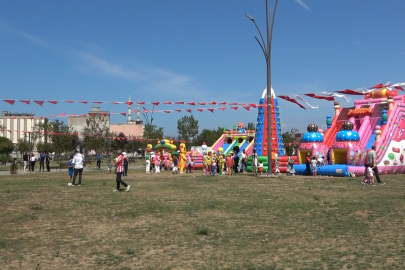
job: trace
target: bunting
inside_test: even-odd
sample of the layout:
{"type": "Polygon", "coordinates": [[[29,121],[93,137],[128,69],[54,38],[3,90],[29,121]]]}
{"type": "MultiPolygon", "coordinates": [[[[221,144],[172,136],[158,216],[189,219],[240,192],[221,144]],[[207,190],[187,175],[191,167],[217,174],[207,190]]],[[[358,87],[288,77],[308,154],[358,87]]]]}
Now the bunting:
{"type": "Polygon", "coordinates": [[[291,98],[287,96],[281,95],[277,96],[280,98],[296,104],[300,107],[304,109],[306,109],[305,106],[304,106],[298,102],[296,100],[291,98]]]}

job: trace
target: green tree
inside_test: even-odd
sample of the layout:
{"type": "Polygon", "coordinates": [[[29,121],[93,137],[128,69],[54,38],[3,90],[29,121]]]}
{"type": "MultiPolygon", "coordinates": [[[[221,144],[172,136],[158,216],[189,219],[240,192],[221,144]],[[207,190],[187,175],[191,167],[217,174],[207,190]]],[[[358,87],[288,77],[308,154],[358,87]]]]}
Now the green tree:
{"type": "Polygon", "coordinates": [[[204,129],[198,134],[193,142],[193,145],[199,146],[202,145],[203,142],[205,142],[207,146],[210,146],[215,143],[218,138],[223,134],[223,128],[219,127],[216,129],[211,129],[213,130],[208,129],[204,129]]]}
{"type": "Polygon", "coordinates": [[[112,142],[112,148],[115,150],[122,150],[126,149],[126,146],[128,142],[128,140],[125,135],[125,134],[121,132],[121,133],[118,134],[118,136],[116,136],[112,142]]]}
{"type": "Polygon", "coordinates": [[[32,138],[34,142],[37,146],[38,151],[50,152],[54,151],[58,160],[60,166],[61,156],[64,153],[70,152],[75,149],[75,143],[77,140],[77,134],[73,133],[73,129],[65,123],[57,119],[52,121],[48,121],[47,119],[42,123],[36,124],[34,128],[34,132],[32,134],[32,138]]]}
{"type": "Polygon", "coordinates": [[[83,132],[84,137],[83,142],[85,149],[86,154],[89,150],[93,150],[97,152],[101,152],[107,150],[108,145],[107,144],[108,137],[112,136],[109,131],[109,128],[107,124],[107,119],[100,115],[96,115],[86,119],[86,127],[84,127],[83,132]]]}
{"type": "Polygon", "coordinates": [[[164,136],[163,127],[156,128],[158,127],[155,125],[149,124],[145,124],[144,129],[144,138],[148,139],[146,140],[155,139],[162,139],[164,136]]]}
{"type": "Polygon", "coordinates": [[[8,162],[8,157],[14,150],[14,145],[10,139],[4,137],[0,137],[0,152],[1,154],[5,154],[7,156],[7,160],[8,162]]]}
{"type": "Polygon", "coordinates": [[[180,140],[184,140],[186,142],[186,146],[188,144],[190,140],[194,140],[196,135],[198,134],[199,125],[198,124],[198,120],[195,119],[193,115],[189,116],[185,116],[179,119],[177,123],[178,135],[178,136],[180,140]]]}
{"type": "Polygon", "coordinates": [[[283,141],[286,155],[290,155],[294,154],[297,148],[301,141],[301,134],[298,129],[292,128],[291,130],[283,133],[282,134],[283,141]]]}
{"type": "Polygon", "coordinates": [[[249,130],[256,130],[256,125],[252,122],[248,122],[246,129],[249,130]]]}
{"type": "Polygon", "coordinates": [[[16,151],[20,152],[21,156],[24,152],[30,152],[29,143],[29,141],[24,139],[19,139],[17,142],[16,147],[16,151]]]}

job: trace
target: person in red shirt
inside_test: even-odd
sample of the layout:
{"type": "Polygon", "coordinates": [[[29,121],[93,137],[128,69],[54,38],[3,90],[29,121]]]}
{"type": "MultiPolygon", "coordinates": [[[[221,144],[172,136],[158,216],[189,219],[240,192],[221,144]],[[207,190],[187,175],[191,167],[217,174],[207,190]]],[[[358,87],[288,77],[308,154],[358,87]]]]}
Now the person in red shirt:
{"type": "Polygon", "coordinates": [[[124,157],[122,153],[122,150],[118,150],[117,153],[118,157],[114,159],[114,162],[116,166],[116,184],[117,186],[115,190],[112,191],[116,191],[114,192],[120,191],[120,184],[121,184],[125,187],[125,191],[128,192],[130,188],[130,185],[129,185],[122,180],[121,177],[124,171],[124,157]]]}

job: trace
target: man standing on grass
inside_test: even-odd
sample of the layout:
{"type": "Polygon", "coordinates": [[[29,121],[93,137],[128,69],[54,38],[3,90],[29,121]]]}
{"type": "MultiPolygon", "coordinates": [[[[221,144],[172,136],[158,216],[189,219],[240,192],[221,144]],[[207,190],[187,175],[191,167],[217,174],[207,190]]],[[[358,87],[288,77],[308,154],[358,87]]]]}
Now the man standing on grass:
{"type": "Polygon", "coordinates": [[[78,186],[81,186],[82,180],[82,175],[84,162],[82,154],[77,151],[75,151],[75,154],[73,158],[72,162],[74,169],[74,174],[72,184],[71,186],[74,186],[77,175],[79,174],[79,181],[78,186]]]}
{"type": "Polygon", "coordinates": [[[112,190],[115,192],[121,191],[120,190],[120,184],[121,184],[125,187],[127,192],[128,192],[130,188],[131,187],[120,178],[122,177],[124,170],[124,159],[125,159],[122,153],[122,150],[118,150],[117,153],[117,158],[114,159],[114,163],[116,166],[116,189],[112,190]]]}
{"type": "Polygon", "coordinates": [[[377,166],[376,165],[376,157],[377,159],[376,152],[376,147],[377,146],[373,145],[371,150],[367,153],[368,161],[369,166],[371,166],[373,171],[374,171],[375,178],[377,179],[378,184],[384,185],[386,183],[381,182],[379,175],[377,166]]]}

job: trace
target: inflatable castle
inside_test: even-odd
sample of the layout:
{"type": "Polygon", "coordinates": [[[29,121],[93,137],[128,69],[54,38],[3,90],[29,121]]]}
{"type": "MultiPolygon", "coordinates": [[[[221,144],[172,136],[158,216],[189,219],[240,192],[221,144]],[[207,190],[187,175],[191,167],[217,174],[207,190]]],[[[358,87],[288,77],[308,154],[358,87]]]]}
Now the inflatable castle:
{"type": "Polygon", "coordinates": [[[308,125],[307,132],[303,135],[302,142],[298,148],[298,158],[300,165],[294,165],[297,174],[305,174],[305,155],[326,157],[329,150],[331,165],[319,166],[317,175],[346,176],[359,176],[364,175],[364,166],[368,152],[372,146],[376,147],[377,158],[376,163],[380,174],[392,174],[405,172],[404,156],[405,152],[405,95],[398,96],[398,90],[391,90],[383,88],[364,95],[364,99],[356,100],[353,107],[341,108],[338,102],[334,102],[334,116],[326,116],[326,130],[323,134],[315,124],[308,125]]]}

